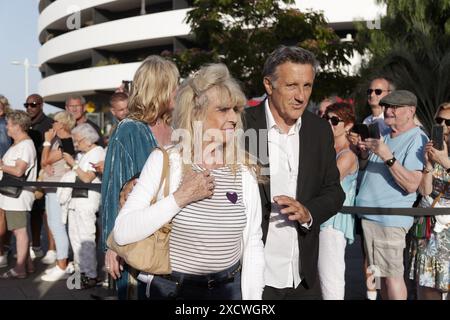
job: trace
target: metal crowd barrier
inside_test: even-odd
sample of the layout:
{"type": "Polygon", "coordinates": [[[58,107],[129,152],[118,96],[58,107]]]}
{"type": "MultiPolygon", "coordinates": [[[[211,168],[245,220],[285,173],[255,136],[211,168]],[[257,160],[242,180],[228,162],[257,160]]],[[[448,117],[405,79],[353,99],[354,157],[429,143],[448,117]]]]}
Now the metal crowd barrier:
{"type": "Polygon", "coordinates": [[[12,180],[4,181],[0,180],[0,186],[9,186],[26,187],[30,186],[35,187],[46,187],[50,188],[65,187],[75,188],[88,189],[94,190],[100,192],[101,188],[101,183],[83,183],[81,182],[77,183],[55,182],[32,181],[18,181],[12,180]]]}
{"type": "MultiPolygon", "coordinates": [[[[450,208],[390,208],[368,207],[344,206],[340,211],[340,212],[352,214],[377,215],[391,215],[416,216],[450,215],[450,208]]],[[[101,183],[82,183],[46,182],[38,181],[34,182],[28,181],[0,181],[0,186],[21,186],[46,187],[51,188],[64,187],[88,189],[94,190],[100,192],[101,190],[101,183]]]]}

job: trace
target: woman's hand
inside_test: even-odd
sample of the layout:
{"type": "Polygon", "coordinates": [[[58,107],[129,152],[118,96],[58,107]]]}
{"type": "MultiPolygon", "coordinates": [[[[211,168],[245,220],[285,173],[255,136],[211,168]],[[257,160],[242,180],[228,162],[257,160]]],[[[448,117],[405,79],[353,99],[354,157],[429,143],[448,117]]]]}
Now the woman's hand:
{"type": "Polygon", "coordinates": [[[75,161],[73,157],[69,154],[65,152],[63,154],[63,158],[70,167],[73,167],[75,165],[75,161]]]}
{"type": "Polygon", "coordinates": [[[441,165],[445,167],[448,167],[449,161],[448,154],[448,150],[447,143],[442,144],[444,146],[443,150],[439,150],[434,148],[432,143],[434,142],[430,141],[426,144],[425,149],[425,160],[427,160],[427,164],[432,162],[436,162],[441,165]]]}
{"type": "Polygon", "coordinates": [[[43,169],[47,175],[48,176],[53,176],[54,174],[54,170],[53,166],[49,165],[48,165],[43,168],[43,169]]]}
{"type": "Polygon", "coordinates": [[[103,174],[104,168],[104,161],[101,161],[97,163],[93,163],[91,164],[93,168],[94,168],[97,173],[99,173],[103,174]]]}
{"type": "Polygon", "coordinates": [[[45,137],[45,141],[51,142],[53,140],[56,135],[56,131],[53,128],[49,129],[49,130],[45,132],[44,137],[45,137]]]}
{"type": "Polygon", "coordinates": [[[200,173],[190,171],[185,174],[182,180],[182,182],[178,189],[174,194],[175,199],[177,203],[180,208],[184,207],[189,204],[212,196],[214,192],[215,183],[214,182],[214,177],[210,175],[210,170],[205,171],[200,173]]]}
{"type": "Polygon", "coordinates": [[[105,258],[105,268],[109,275],[115,280],[116,280],[121,277],[121,271],[123,271],[123,267],[124,263],[123,259],[117,255],[117,253],[109,249],[106,251],[105,258]]]}

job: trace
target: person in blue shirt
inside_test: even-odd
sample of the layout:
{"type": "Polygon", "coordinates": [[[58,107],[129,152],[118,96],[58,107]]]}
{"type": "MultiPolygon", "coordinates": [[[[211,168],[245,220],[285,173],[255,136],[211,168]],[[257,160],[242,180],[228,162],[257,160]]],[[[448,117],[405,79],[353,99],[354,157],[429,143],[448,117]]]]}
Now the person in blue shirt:
{"type": "Polygon", "coordinates": [[[6,115],[9,110],[10,112],[8,99],[4,96],[0,94],[0,157],[2,157],[10,146],[11,144],[11,140],[9,136],[7,135],[6,126],[6,115]]]}
{"type": "MultiPolygon", "coordinates": [[[[8,99],[4,96],[0,94],[0,157],[1,159],[11,145],[11,138],[7,135],[6,124],[6,113],[10,111],[9,108],[9,104],[8,99]]],[[[0,236],[0,268],[7,265],[7,254],[4,250],[3,246],[6,241],[7,240],[2,238],[6,236],[0,236]]],[[[6,232],[6,221],[4,212],[0,209],[0,235],[4,235],[6,232]]]]}
{"type": "MultiPolygon", "coordinates": [[[[405,90],[398,90],[392,92],[380,101],[380,105],[385,106],[385,121],[391,128],[391,132],[380,139],[367,139],[358,145],[363,149],[371,151],[356,200],[356,206],[390,208],[411,207],[416,199],[416,193],[422,178],[422,172],[424,165],[423,151],[428,139],[424,132],[414,124],[414,116],[416,111],[417,99],[413,93],[405,90]]],[[[406,245],[405,237],[413,222],[413,217],[409,216],[387,215],[366,215],[362,212],[362,226],[364,234],[364,244],[370,270],[377,270],[377,274],[381,277],[381,295],[383,299],[396,300],[408,298],[404,277],[403,251],[406,245]]]]}

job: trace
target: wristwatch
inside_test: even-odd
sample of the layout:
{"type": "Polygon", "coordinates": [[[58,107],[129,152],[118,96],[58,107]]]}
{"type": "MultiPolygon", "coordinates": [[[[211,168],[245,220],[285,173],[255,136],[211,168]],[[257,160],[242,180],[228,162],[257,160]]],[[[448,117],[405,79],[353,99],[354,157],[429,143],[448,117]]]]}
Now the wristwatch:
{"type": "Polygon", "coordinates": [[[424,165],[422,172],[426,174],[431,173],[433,170],[433,168],[429,169],[425,166],[424,165]]]}
{"type": "Polygon", "coordinates": [[[385,164],[389,167],[392,167],[396,161],[396,158],[394,157],[390,159],[389,158],[386,162],[385,160],[385,164]]]}
{"type": "Polygon", "coordinates": [[[76,164],[72,167],[72,171],[76,171],[79,167],[79,166],[80,165],[76,164]]]}
{"type": "Polygon", "coordinates": [[[51,147],[51,143],[49,141],[45,141],[42,145],[44,147],[51,147]]]}

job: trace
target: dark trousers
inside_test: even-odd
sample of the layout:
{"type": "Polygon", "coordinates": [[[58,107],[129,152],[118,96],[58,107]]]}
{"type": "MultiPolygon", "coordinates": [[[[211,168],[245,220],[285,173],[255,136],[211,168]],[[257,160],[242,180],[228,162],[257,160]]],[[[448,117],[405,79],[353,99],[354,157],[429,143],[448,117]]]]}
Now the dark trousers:
{"type": "MultiPolygon", "coordinates": [[[[239,263],[231,267],[220,272],[206,275],[193,275],[177,272],[172,272],[172,274],[167,276],[155,276],[152,281],[148,292],[150,300],[242,300],[241,289],[241,275],[239,263]]],[[[139,295],[140,297],[144,296],[142,290],[139,295]]],[[[140,290],[144,289],[141,285],[140,290]]]]}
{"type": "Polygon", "coordinates": [[[297,288],[284,288],[280,289],[268,286],[265,286],[262,299],[265,300],[322,300],[322,298],[319,281],[316,279],[314,286],[310,288],[307,285],[305,281],[302,281],[297,288]]]}

